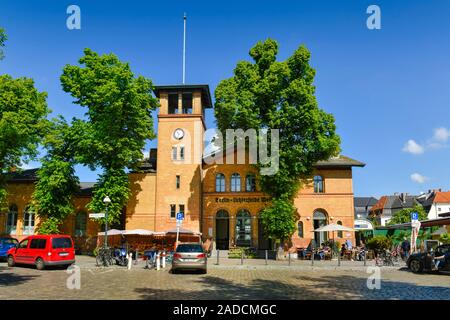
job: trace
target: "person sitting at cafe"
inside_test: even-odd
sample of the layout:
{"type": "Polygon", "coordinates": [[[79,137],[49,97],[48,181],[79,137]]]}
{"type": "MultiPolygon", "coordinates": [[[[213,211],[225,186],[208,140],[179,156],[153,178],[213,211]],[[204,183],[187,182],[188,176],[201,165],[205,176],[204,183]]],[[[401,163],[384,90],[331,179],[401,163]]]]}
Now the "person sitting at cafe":
{"type": "Polygon", "coordinates": [[[341,253],[340,251],[341,257],[344,257],[345,252],[347,249],[346,245],[344,242],[341,246],[341,253]]]}
{"type": "Polygon", "coordinates": [[[320,259],[321,260],[325,260],[325,255],[327,251],[326,247],[324,243],[323,242],[318,250],[318,252],[320,259]]]}

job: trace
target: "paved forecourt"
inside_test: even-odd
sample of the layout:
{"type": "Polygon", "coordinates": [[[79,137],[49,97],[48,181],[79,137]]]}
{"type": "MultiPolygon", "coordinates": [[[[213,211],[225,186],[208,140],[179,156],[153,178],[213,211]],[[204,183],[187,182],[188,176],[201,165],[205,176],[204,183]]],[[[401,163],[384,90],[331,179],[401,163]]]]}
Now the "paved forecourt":
{"type": "Polygon", "coordinates": [[[211,259],[207,274],[171,274],[168,268],[160,271],[144,269],[144,264],[141,262],[130,270],[122,267],[96,268],[93,258],[77,257],[77,263],[80,267],[80,289],[67,289],[67,280],[70,275],[60,268],[40,271],[30,267],[20,267],[8,268],[6,263],[0,263],[0,300],[9,299],[446,299],[450,299],[450,286],[449,275],[441,274],[428,274],[416,275],[403,268],[381,267],[381,289],[370,290],[367,286],[367,279],[371,274],[367,273],[367,268],[348,264],[340,267],[315,263],[314,267],[306,265],[306,261],[296,261],[289,267],[287,261],[277,262],[267,266],[256,264],[239,266],[240,261],[226,261],[217,267],[211,259]]]}

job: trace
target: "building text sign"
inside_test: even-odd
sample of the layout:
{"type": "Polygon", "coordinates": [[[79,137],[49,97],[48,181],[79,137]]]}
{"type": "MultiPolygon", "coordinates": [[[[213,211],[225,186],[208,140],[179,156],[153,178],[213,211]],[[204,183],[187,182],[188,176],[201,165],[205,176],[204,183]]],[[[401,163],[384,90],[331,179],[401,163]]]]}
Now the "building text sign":
{"type": "Polygon", "coordinates": [[[268,197],[221,197],[217,197],[216,200],[217,203],[263,203],[270,202],[272,198],[268,197]]]}

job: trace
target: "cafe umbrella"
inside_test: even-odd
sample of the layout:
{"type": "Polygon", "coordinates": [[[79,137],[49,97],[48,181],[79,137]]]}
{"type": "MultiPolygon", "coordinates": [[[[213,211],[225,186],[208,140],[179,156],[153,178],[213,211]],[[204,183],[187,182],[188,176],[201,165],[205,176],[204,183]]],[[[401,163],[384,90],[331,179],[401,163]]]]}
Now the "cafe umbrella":
{"type": "MultiPolygon", "coordinates": [[[[320,227],[312,231],[315,232],[332,232],[333,238],[333,245],[334,243],[334,232],[337,231],[345,231],[350,232],[354,231],[354,229],[337,224],[333,223],[320,227]]],[[[333,249],[332,252],[334,251],[333,249]]]]}

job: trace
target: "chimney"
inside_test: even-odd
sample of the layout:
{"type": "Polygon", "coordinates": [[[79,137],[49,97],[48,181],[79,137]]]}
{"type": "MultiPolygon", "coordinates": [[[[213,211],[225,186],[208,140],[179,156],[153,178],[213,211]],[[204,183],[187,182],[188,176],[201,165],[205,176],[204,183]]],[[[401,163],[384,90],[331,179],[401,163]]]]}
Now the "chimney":
{"type": "Polygon", "coordinates": [[[408,194],[409,193],[401,193],[400,196],[401,201],[404,203],[406,203],[406,198],[408,194]]]}

